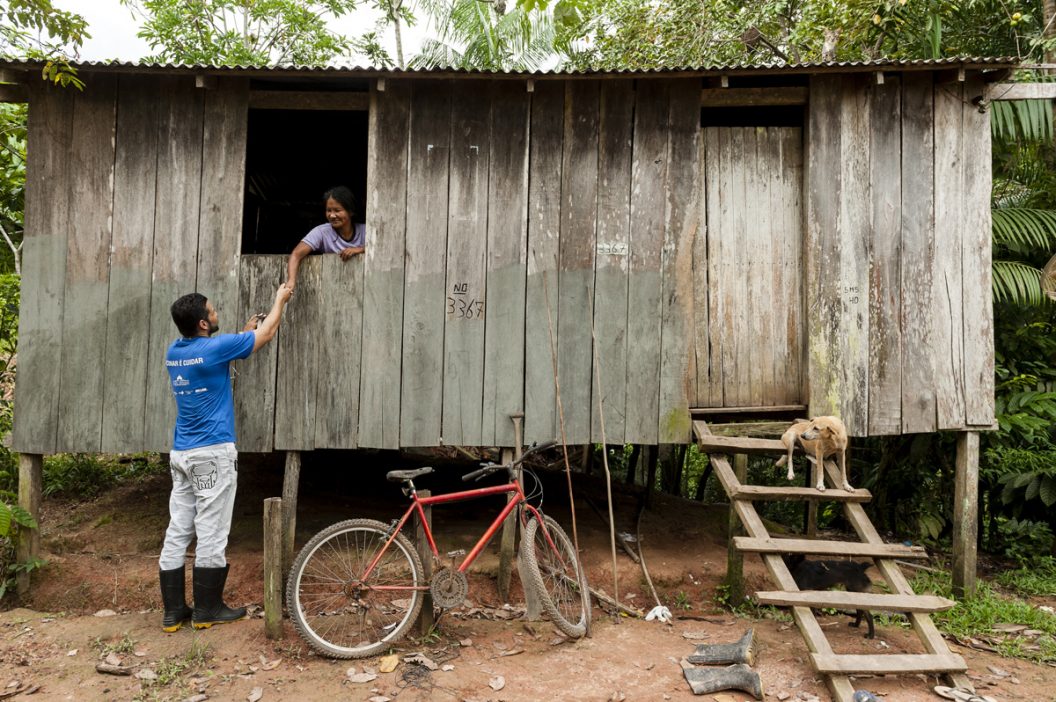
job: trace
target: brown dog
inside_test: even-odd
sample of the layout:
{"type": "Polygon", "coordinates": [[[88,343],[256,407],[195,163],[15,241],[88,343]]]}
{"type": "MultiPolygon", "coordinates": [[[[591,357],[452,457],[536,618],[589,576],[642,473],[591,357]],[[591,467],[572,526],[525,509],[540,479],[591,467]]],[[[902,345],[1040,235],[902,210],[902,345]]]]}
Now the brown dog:
{"type": "Polygon", "coordinates": [[[776,462],[776,466],[788,465],[787,479],[791,481],[794,477],[792,457],[797,439],[814,464],[812,470],[816,489],[825,491],[823,463],[825,458],[838,454],[843,488],[848,491],[853,490],[847,478],[846,461],[846,451],[848,440],[846,428],[839,418],[832,416],[823,416],[808,420],[799,420],[782,435],[781,440],[787,448],[787,456],[783,456],[776,462]]]}

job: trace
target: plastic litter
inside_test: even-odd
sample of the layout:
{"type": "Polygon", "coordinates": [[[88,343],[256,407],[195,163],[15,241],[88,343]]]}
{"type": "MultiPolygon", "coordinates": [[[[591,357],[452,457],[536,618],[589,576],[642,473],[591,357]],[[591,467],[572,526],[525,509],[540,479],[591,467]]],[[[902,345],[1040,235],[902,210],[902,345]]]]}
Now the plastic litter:
{"type": "Polygon", "coordinates": [[[662,623],[669,623],[672,619],[672,615],[670,611],[666,606],[658,605],[649,611],[645,618],[648,621],[657,620],[662,623]]]}

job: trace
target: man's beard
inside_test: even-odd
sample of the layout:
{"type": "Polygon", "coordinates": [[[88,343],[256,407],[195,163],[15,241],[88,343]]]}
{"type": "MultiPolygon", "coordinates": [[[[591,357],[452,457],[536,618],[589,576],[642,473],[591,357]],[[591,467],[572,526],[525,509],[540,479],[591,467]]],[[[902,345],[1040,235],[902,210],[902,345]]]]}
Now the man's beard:
{"type": "Polygon", "coordinates": [[[210,336],[218,332],[219,330],[219,326],[215,324],[210,323],[209,334],[210,336]]]}

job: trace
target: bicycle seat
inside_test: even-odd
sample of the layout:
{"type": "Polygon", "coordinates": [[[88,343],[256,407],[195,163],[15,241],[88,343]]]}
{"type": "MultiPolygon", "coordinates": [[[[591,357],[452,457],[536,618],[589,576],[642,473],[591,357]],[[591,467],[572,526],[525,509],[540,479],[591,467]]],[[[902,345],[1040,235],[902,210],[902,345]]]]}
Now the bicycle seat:
{"type": "Polygon", "coordinates": [[[407,470],[397,470],[391,471],[386,474],[386,478],[390,481],[395,482],[401,482],[413,479],[434,472],[432,467],[424,467],[419,469],[407,470]]]}

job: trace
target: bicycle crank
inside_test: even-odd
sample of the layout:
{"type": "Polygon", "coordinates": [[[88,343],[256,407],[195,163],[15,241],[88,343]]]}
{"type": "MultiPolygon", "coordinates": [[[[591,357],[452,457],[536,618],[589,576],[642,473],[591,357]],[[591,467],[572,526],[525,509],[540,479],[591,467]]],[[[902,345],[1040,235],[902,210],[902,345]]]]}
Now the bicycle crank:
{"type": "Polygon", "coordinates": [[[435,605],[447,609],[462,605],[468,594],[468,581],[464,573],[445,567],[437,571],[433,576],[431,582],[431,594],[435,605]]]}

